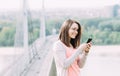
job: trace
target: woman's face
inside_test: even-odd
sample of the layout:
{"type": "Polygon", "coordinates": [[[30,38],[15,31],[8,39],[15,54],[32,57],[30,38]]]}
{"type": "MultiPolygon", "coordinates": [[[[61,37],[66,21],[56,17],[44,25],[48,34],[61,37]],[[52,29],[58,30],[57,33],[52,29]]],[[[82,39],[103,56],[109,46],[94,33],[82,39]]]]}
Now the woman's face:
{"type": "Polygon", "coordinates": [[[77,36],[78,32],[78,24],[74,23],[73,23],[70,28],[68,32],[70,38],[74,38],[73,39],[77,36]]]}

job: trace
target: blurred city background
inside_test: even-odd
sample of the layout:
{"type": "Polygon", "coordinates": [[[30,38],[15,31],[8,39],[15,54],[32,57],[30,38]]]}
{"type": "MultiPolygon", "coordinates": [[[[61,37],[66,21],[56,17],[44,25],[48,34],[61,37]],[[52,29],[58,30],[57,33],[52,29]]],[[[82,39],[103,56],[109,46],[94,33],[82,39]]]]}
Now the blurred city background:
{"type": "Polygon", "coordinates": [[[120,76],[119,69],[120,71],[120,16],[120,0],[3,0],[5,1],[0,0],[0,68],[0,76],[47,76],[48,72],[46,71],[49,70],[50,66],[49,67],[52,57],[52,46],[54,42],[58,39],[58,36],[59,30],[63,22],[67,19],[74,19],[80,22],[80,23],[82,27],[82,36],[81,43],[84,43],[90,37],[94,38],[93,39],[93,46],[90,51],[89,55],[84,68],[82,69],[81,70],[81,76],[120,76]]]}

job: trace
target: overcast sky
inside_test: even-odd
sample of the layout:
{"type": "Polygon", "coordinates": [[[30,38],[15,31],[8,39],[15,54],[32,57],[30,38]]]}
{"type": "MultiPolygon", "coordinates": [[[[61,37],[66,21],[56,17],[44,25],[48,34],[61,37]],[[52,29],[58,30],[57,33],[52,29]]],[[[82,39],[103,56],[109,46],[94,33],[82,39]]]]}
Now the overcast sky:
{"type": "MultiPolygon", "coordinates": [[[[120,4],[120,0],[44,0],[44,4],[46,9],[55,8],[84,8],[82,7],[87,8],[94,8],[108,6],[109,5],[120,4]]],[[[0,0],[0,11],[11,10],[20,10],[22,8],[22,4],[23,0],[0,0]]],[[[31,9],[38,9],[36,10],[41,9],[42,4],[42,0],[27,0],[28,4],[28,7],[31,9]]]]}

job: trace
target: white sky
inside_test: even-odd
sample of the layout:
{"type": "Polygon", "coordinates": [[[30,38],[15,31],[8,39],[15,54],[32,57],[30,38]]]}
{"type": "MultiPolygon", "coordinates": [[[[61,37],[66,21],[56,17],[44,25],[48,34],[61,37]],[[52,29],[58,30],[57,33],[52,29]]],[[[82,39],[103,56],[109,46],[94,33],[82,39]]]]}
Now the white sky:
{"type": "MultiPolygon", "coordinates": [[[[82,7],[86,8],[90,8],[93,7],[91,8],[103,7],[109,5],[120,4],[120,0],[44,0],[45,6],[46,9],[55,8],[84,8],[82,7]]],[[[24,0],[0,0],[0,11],[13,10],[20,10],[22,7],[22,1],[24,0]]],[[[31,9],[41,9],[42,4],[42,0],[27,0],[28,2],[28,7],[31,9]]]]}

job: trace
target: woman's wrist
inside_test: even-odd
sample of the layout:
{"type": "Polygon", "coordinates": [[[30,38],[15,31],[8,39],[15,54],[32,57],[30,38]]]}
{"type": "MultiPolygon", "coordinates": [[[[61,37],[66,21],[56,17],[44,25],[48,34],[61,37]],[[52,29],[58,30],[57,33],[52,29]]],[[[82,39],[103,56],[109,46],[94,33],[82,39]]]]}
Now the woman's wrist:
{"type": "Polygon", "coordinates": [[[89,51],[85,51],[85,53],[89,53],[89,51]]]}
{"type": "Polygon", "coordinates": [[[84,55],[86,55],[87,57],[88,54],[89,53],[84,51],[84,53],[83,51],[84,55]]]}

